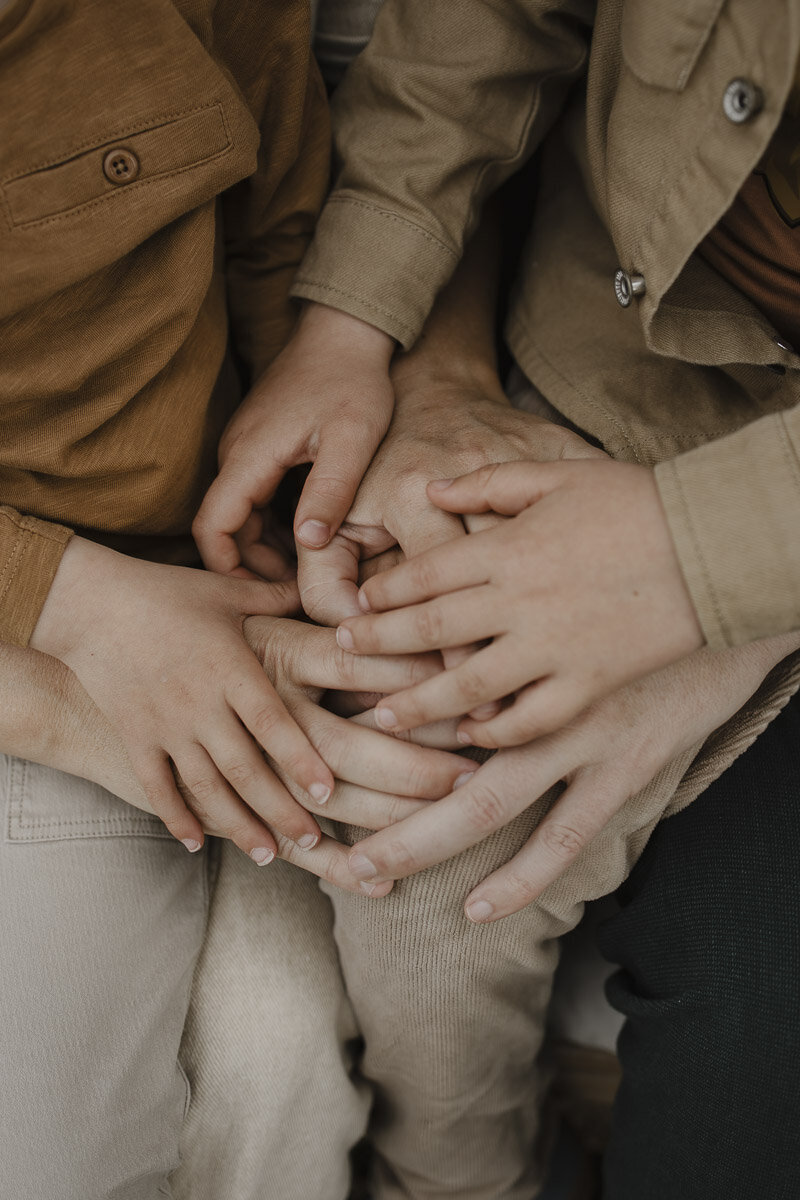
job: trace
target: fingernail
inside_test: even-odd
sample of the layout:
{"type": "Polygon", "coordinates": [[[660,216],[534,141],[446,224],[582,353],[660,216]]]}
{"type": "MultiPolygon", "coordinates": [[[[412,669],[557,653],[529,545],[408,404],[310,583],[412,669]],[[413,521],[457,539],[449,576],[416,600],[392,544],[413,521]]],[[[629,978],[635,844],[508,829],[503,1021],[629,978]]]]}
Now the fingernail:
{"type": "Polygon", "coordinates": [[[361,881],[359,885],[363,892],[369,896],[372,896],[376,889],[379,884],[361,881]]]}
{"type": "Polygon", "coordinates": [[[490,718],[499,713],[500,705],[495,701],[480,706],[469,713],[471,718],[477,720],[485,720],[490,718]]]}
{"type": "Polygon", "coordinates": [[[322,547],[329,541],[330,531],[328,525],[318,521],[309,519],[303,522],[298,529],[297,534],[301,541],[313,547],[322,547]]]}
{"type": "Polygon", "coordinates": [[[455,481],[451,478],[445,479],[430,481],[429,487],[435,490],[444,490],[450,486],[455,481]]]}
{"type": "Polygon", "coordinates": [[[460,744],[465,745],[473,745],[473,741],[471,737],[467,732],[463,731],[458,731],[456,735],[457,740],[460,744]]]}
{"type": "Polygon", "coordinates": [[[466,771],[459,775],[456,779],[453,785],[453,790],[456,790],[470,781],[475,773],[475,771],[466,771]]]}
{"type": "Polygon", "coordinates": [[[336,639],[339,647],[348,651],[353,649],[354,645],[354,640],[351,631],[343,626],[339,626],[336,631],[336,639]]]}
{"type": "Polygon", "coordinates": [[[181,839],[182,843],[190,853],[194,853],[201,849],[201,843],[195,839],[188,838],[186,839],[181,839]]]}
{"type": "Polygon", "coordinates": [[[378,707],[375,711],[375,719],[377,724],[384,729],[393,729],[397,724],[397,720],[395,714],[388,708],[378,707]]]}
{"type": "Polygon", "coordinates": [[[361,854],[354,854],[350,856],[348,863],[349,868],[354,876],[360,880],[373,880],[377,872],[374,864],[365,856],[361,854]]]}
{"type": "Polygon", "coordinates": [[[299,838],[296,844],[302,849],[306,850],[312,848],[317,844],[319,839],[317,835],[309,833],[299,838]]]}
{"type": "Polygon", "coordinates": [[[320,805],[324,805],[330,797],[331,793],[331,789],[327,785],[320,783],[315,783],[309,786],[309,794],[314,801],[320,805]]]}
{"type": "Polygon", "coordinates": [[[469,920],[478,923],[485,921],[493,914],[494,910],[492,905],[487,900],[476,900],[467,905],[465,911],[469,920]]]}
{"type": "Polygon", "coordinates": [[[265,847],[257,847],[250,851],[250,857],[255,861],[258,866],[264,866],[270,863],[275,857],[274,851],[265,847]]]}
{"type": "Polygon", "coordinates": [[[363,590],[358,591],[358,605],[362,612],[368,613],[372,611],[369,601],[363,590]]]}

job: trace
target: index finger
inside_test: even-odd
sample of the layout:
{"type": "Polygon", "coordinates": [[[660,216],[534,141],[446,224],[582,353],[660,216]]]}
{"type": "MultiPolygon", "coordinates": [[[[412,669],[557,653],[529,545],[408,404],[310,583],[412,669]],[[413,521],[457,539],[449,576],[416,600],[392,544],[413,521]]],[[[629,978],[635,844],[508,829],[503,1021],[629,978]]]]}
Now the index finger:
{"type": "Polygon", "coordinates": [[[405,877],[447,859],[481,841],[509,822],[558,782],[564,770],[556,745],[549,747],[533,762],[529,746],[501,752],[482,767],[455,792],[390,828],[368,838],[354,846],[348,862],[355,878],[368,883],[405,877]]]}
{"type": "Polygon", "coordinates": [[[204,564],[209,569],[226,575],[242,564],[241,554],[234,535],[240,531],[249,519],[253,509],[266,504],[273,494],[285,472],[284,466],[277,462],[262,464],[257,476],[231,458],[223,466],[206,493],[192,525],[192,533],[204,564]]]}

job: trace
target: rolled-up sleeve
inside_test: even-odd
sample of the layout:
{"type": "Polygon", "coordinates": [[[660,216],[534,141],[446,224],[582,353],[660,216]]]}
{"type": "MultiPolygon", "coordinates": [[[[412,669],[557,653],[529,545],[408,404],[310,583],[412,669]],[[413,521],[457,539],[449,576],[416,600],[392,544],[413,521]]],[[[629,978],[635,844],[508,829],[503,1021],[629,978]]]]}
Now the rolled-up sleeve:
{"type": "Polygon", "coordinates": [[[73,531],[63,526],[24,515],[7,506],[0,506],[0,641],[26,647],[35,627],[67,543],[73,531]]]}
{"type": "Polygon", "coordinates": [[[703,445],[656,467],[658,487],[685,578],[706,639],[712,650],[739,645],[767,636],[800,629],[800,407],[763,417],[727,437],[703,445]]]}
{"type": "Polygon", "coordinates": [[[582,72],[587,58],[594,4],[587,0],[511,0],[489,4],[474,0],[387,0],[379,15],[369,46],[352,66],[334,99],[335,149],[342,168],[292,290],[295,296],[328,304],[376,325],[408,347],[416,340],[437,294],[451,275],[478,220],[484,200],[529,158],[554,122],[569,87],[582,72]]]}

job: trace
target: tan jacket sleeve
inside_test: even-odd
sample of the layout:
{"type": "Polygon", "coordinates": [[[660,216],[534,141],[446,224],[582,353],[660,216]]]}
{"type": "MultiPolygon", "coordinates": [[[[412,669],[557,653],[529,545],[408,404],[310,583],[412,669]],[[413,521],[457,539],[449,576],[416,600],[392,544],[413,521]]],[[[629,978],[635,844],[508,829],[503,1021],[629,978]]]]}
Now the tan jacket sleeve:
{"type": "Polygon", "coordinates": [[[336,307],[379,327],[408,347],[416,339],[439,291],[448,280],[477,221],[483,201],[532,154],[556,118],[568,88],[583,69],[587,57],[594,5],[590,0],[451,0],[387,0],[378,18],[370,45],[350,70],[334,99],[335,148],[343,166],[293,288],[294,295],[336,307]]]}
{"type": "Polygon", "coordinates": [[[706,640],[713,650],[800,628],[800,406],[764,417],[729,436],[699,447],[655,468],[658,486],[681,564],[706,640]]]}
{"type": "Polygon", "coordinates": [[[258,171],[227,192],[223,200],[228,306],[235,348],[253,381],[266,368],[289,339],[297,314],[288,290],[308,244],[329,183],[330,127],[327,102],[321,77],[311,61],[305,98],[295,115],[301,126],[288,117],[277,123],[272,116],[262,132],[258,171]],[[275,162],[289,163],[276,187],[273,179],[275,162]]]}
{"type": "Polygon", "coordinates": [[[26,646],[35,627],[44,602],[72,531],[60,525],[22,515],[10,507],[0,505],[0,640],[20,646],[26,646]]]}

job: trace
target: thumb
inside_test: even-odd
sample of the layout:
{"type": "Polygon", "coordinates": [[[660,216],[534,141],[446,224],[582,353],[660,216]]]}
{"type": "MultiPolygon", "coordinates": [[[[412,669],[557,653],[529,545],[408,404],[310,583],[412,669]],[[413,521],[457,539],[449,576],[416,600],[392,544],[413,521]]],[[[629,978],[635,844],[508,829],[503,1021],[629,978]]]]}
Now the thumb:
{"type": "Polygon", "coordinates": [[[294,525],[297,541],[311,550],[326,546],[348,514],[360,484],[380,441],[380,435],[365,436],[364,426],[349,422],[338,429],[336,434],[325,435],[305,484],[297,508],[294,525]]]}
{"type": "Polygon", "coordinates": [[[296,580],[273,582],[242,580],[236,580],[238,602],[240,611],[246,616],[266,615],[271,616],[285,616],[295,614],[300,608],[300,598],[296,580]]]}
{"type": "Polygon", "coordinates": [[[565,463],[538,463],[526,461],[522,462],[489,464],[457,479],[432,481],[428,486],[428,497],[439,507],[455,513],[482,513],[492,511],[504,515],[515,515],[536,502],[558,485],[559,469],[565,467],[565,463]]]}

